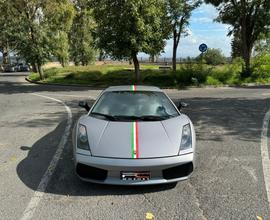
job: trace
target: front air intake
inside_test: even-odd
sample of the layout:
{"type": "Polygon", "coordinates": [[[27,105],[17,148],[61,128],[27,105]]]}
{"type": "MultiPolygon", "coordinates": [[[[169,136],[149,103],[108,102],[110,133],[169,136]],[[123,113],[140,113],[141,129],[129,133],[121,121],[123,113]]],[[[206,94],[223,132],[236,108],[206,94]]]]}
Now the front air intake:
{"type": "Polygon", "coordinates": [[[168,180],[173,179],[185,177],[189,176],[193,171],[193,164],[191,161],[190,163],[184,164],[177,166],[166,169],[162,171],[163,173],[163,178],[168,180]]]}
{"type": "Polygon", "coordinates": [[[78,163],[76,167],[76,171],[79,176],[86,179],[89,179],[101,181],[105,180],[107,177],[107,175],[108,171],[94,167],[85,165],[83,164],[78,163]]]}

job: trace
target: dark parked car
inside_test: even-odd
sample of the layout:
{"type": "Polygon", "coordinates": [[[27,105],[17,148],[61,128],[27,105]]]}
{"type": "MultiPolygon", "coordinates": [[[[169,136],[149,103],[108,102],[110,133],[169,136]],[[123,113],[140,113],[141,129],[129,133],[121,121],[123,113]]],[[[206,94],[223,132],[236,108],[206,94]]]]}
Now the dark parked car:
{"type": "Polygon", "coordinates": [[[17,65],[16,63],[15,70],[15,71],[20,72],[26,72],[30,71],[30,69],[28,65],[23,63],[18,63],[17,65]]]}
{"type": "Polygon", "coordinates": [[[7,64],[9,65],[4,66],[4,72],[16,72],[16,70],[15,65],[11,64],[7,64]]]}

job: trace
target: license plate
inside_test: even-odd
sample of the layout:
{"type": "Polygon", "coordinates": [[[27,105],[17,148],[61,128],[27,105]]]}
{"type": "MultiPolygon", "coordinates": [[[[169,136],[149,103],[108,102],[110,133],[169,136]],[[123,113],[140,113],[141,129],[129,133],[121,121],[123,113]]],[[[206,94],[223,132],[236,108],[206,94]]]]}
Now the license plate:
{"type": "Polygon", "coordinates": [[[141,171],[139,172],[121,172],[121,179],[124,180],[135,180],[146,181],[150,179],[150,172],[146,171],[141,171]]]}

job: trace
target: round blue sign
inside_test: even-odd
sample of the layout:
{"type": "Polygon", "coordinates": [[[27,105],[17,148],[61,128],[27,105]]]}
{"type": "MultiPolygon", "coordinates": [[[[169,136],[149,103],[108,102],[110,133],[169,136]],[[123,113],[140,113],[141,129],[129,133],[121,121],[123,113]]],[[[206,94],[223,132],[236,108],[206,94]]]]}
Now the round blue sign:
{"type": "Polygon", "coordinates": [[[202,43],[199,47],[199,50],[203,53],[207,51],[207,45],[203,43],[203,45],[202,43]]]}

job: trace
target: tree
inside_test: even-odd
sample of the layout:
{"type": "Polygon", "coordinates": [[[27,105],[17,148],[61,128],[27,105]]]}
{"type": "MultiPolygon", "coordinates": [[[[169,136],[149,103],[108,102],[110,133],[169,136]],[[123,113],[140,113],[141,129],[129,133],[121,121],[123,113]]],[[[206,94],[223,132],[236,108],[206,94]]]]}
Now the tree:
{"type": "Polygon", "coordinates": [[[261,34],[269,32],[270,24],[270,1],[266,0],[210,0],[205,0],[206,3],[210,3],[214,5],[219,11],[219,16],[216,20],[226,24],[232,25],[232,29],[229,33],[229,35],[239,31],[240,35],[242,52],[242,57],[245,62],[245,69],[242,74],[242,77],[247,77],[251,75],[251,66],[250,62],[252,50],[256,41],[261,34]]]}
{"type": "Polygon", "coordinates": [[[55,7],[55,9],[49,12],[53,13],[52,15],[48,14],[50,21],[51,26],[50,24],[51,33],[54,33],[50,36],[51,42],[51,44],[52,54],[57,57],[58,60],[64,68],[69,62],[69,48],[70,50],[68,34],[69,33],[72,26],[73,19],[75,14],[74,5],[68,2],[69,1],[64,1],[60,4],[57,4],[57,2],[53,1],[49,4],[51,4],[49,8],[55,7]]]}
{"type": "Polygon", "coordinates": [[[92,11],[88,6],[88,0],[78,0],[75,2],[76,14],[73,21],[72,28],[69,35],[70,49],[70,56],[75,65],[87,65],[95,60],[96,52],[94,45],[93,33],[96,26],[93,18],[92,11]]]}
{"type": "Polygon", "coordinates": [[[58,33],[54,36],[52,40],[54,41],[52,42],[53,48],[53,53],[57,58],[60,63],[61,63],[62,67],[65,67],[69,62],[69,51],[70,47],[69,44],[68,35],[66,32],[62,31],[58,31],[58,33]]]}
{"type": "Polygon", "coordinates": [[[17,44],[16,49],[21,56],[34,67],[38,72],[40,76],[40,79],[43,79],[43,75],[42,66],[54,53],[54,48],[52,44],[53,40],[56,34],[60,31],[66,31],[73,17],[73,8],[72,3],[68,0],[57,0],[59,1],[49,0],[42,1],[38,0],[15,0],[11,2],[14,12],[20,21],[20,25],[17,25],[16,40],[17,44]]]}
{"type": "MultiPolygon", "coordinates": [[[[204,53],[203,58],[206,64],[211,65],[218,65],[226,63],[226,58],[222,53],[220,49],[210,48],[209,48],[205,54],[204,53]]],[[[200,55],[198,58],[197,56],[197,60],[200,60],[201,59],[200,55]]]]}
{"type": "Polygon", "coordinates": [[[14,50],[15,46],[14,38],[13,36],[16,32],[14,31],[16,26],[17,26],[17,19],[14,15],[11,10],[11,6],[10,1],[6,0],[2,0],[1,2],[0,0],[0,12],[1,10],[0,17],[0,34],[1,32],[0,39],[0,51],[3,55],[3,64],[7,64],[9,62],[8,60],[9,54],[11,50],[14,50]]]}
{"type": "Polygon", "coordinates": [[[270,31],[269,33],[261,35],[255,45],[255,52],[258,54],[270,54],[270,31]]]}
{"type": "Polygon", "coordinates": [[[240,34],[239,32],[235,32],[233,35],[233,37],[231,43],[231,56],[233,59],[239,57],[243,57],[242,43],[241,39],[240,34]]]}
{"type": "Polygon", "coordinates": [[[186,29],[187,25],[188,27],[190,17],[193,10],[198,7],[201,3],[201,1],[199,0],[169,0],[167,3],[167,8],[171,23],[171,30],[173,34],[173,56],[172,60],[173,64],[173,70],[175,73],[176,69],[177,50],[180,40],[181,36],[187,34],[186,29]]]}
{"type": "Polygon", "coordinates": [[[140,66],[137,55],[140,51],[148,54],[157,54],[164,49],[165,43],[169,36],[168,25],[168,21],[165,4],[165,0],[150,0],[146,1],[142,0],[131,0],[125,1],[119,0],[115,1],[109,0],[98,0],[93,2],[94,10],[94,14],[98,27],[97,26],[98,47],[103,50],[113,58],[120,59],[132,59],[135,70],[136,81],[139,82],[140,78],[140,66]]]}

